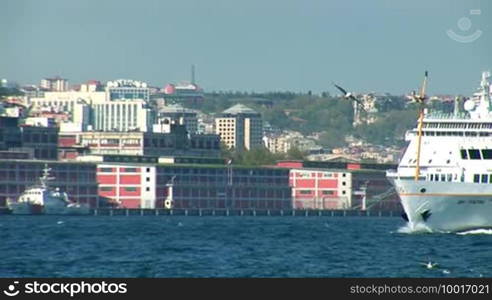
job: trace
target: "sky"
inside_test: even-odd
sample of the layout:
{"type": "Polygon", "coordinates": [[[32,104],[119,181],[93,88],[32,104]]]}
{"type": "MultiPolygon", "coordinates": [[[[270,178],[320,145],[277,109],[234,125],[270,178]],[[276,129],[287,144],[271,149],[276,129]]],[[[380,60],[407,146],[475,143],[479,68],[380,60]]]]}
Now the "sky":
{"type": "Polygon", "coordinates": [[[168,0],[43,0],[0,0],[0,77],[23,84],[38,84],[42,78],[58,75],[69,79],[69,83],[80,83],[92,79],[103,81],[125,78],[145,81],[154,87],[190,79],[191,64],[196,65],[196,82],[207,91],[227,90],[252,92],[277,91],[338,93],[332,86],[332,81],[354,92],[386,92],[401,94],[417,89],[421,83],[424,71],[429,70],[429,94],[470,94],[478,87],[482,70],[492,70],[492,0],[412,0],[347,0],[343,1],[313,0],[168,0]]]}

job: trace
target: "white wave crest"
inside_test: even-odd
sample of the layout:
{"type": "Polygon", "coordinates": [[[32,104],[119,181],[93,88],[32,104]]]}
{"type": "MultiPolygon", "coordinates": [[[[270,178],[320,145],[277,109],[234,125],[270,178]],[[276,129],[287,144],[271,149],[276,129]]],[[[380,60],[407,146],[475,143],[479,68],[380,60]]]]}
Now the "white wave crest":
{"type": "Polygon", "coordinates": [[[462,235],[475,235],[479,234],[488,235],[492,235],[492,229],[490,228],[486,228],[488,229],[482,228],[484,229],[476,229],[470,230],[468,231],[458,232],[455,234],[462,235]]]}
{"type": "Polygon", "coordinates": [[[400,227],[397,231],[399,233],[411,234],[420,233],[431,233],[433,232],[432,229],[431,229],[423,223],[415,223],[407,222],[405,226],[400,227]]]}

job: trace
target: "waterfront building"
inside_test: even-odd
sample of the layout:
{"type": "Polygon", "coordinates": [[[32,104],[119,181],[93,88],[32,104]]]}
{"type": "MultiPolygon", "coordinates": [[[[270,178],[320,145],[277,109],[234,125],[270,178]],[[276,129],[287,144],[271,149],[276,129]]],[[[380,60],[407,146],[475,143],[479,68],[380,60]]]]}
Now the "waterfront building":
{"type": "Polygon", "coordinates": [[[291,191],[288,180],[288,170],[278,168],[256,167],[216,166],[201,166],[185,167],[177,165],[171,166],[159,165],[156,169],[156,182],[159,186],[158,192],[163,192],[168,189],[168,184],[172,184],[172,200],[174,208],[207,208],[230,209],[292,209],[291,191]]]}
{"type": "Polygon", "coordinates": [[[202,163],[194,158],[188,158],[195,163],[191,165],[186,163],[187,157],[172,163],[161,163],[159,158],[153,157],[104,156],[98,164],[99,195],[111,202],[127,208],[145,208],[218,209],[292,209],[291,190],[289,186],[288,170],[281,168],[249,167],[241,167],[226,165],[211,165],[206,158],[202,163]]]}
{"type": "Polygon", "coordinates": [[[385,175],[385,170],[390,169],[394,165],[339,162],[289,161],[281,161],[276,166],[290,168],[289,180],[292,190],[293,208],[298,209],[360,209],[389,210],[393,211],[401,209],[397,195],[385,175]]]}
{"type": "Polygon", "coordinates": [[[226,145],[228,148],[242,150],[251,150],[251,149],[263,146],[262,137],[263,139],[262,122],[261,115],[257,112],[241,104],[237,104],[222,112],[219,116],[215,118],[215,126],[216,134],[220,135],[221,139],[226,145]]]}

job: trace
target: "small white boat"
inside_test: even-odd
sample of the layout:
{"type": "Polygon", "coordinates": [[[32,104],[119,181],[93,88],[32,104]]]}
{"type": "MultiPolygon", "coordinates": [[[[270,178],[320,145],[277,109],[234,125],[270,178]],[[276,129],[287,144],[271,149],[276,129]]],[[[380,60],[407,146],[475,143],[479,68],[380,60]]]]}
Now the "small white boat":
{"type": "Polygon", "coordinates": [[[59,188],[52,188],[48,185],[48,181],[54,179],[48,175],[50,170],[46,164],[43,170],[43,174],[39,179],[39,183],[28,188],[19,196],[17,200],[7,199],[7,206],[12,213],[13,214],[33,215],[39,214],[76,215],[85,215],[90,213],[90,208],[88,204],[79,203],[69,200],[67,193],[59,191],[59,188]]]}

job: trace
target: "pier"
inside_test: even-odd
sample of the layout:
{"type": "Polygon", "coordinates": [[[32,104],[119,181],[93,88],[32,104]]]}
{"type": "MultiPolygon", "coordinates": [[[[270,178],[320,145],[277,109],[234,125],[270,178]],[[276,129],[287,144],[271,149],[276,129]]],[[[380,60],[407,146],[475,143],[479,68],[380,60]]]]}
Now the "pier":
{"type": "MultiPolygon", "coordinates": [[[[305,210],[285,209],[281,210],[277,209],[199,209],[195,208],[183,209],[184,208],[168,209],[163,208],[155,209],[125,208],[98,208],[96,209],[91,209],[90,215],[95,216],[181,216],[197,216],[201,217],[214,216],[242,216],[265,217],[275,217],[279,216],[286,217],[400,217],[402,212],[397,211],[380,210],[382,211],[362,210],[305,210]]],[[[0,215],[7,215],[11,212],[6,208],[0,206],[0,215]]]]}
{"type": "Polygon", "coordinates": [[[278,216],[293,217],[375,217],[400,217],[401,212],[397,211],[343,210],[295,210],[289,209],[285,210],[271,209],[199,209],[195,208],[183,209],[166,209],[162,208],[156,209],[133,209],[100,208],[92,210],[92,215],[97,216],[197,216],[201,217],[210,216],[237,216],[274,217],[278,216]]]}

